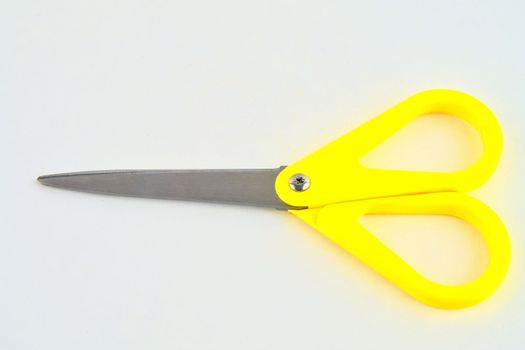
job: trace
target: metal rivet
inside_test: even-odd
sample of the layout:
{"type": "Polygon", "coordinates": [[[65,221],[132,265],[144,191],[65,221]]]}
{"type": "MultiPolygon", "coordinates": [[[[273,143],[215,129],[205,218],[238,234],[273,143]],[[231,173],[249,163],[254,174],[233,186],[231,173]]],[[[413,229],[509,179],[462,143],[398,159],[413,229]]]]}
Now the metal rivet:
{"type": "Polygon", "coordinates": [[[290,177],[289,182],[290,188],[295,191],[298,192],[302,192],[307,190],[310,186],[310,179],[306,175],[298,173],[290,177]]]}

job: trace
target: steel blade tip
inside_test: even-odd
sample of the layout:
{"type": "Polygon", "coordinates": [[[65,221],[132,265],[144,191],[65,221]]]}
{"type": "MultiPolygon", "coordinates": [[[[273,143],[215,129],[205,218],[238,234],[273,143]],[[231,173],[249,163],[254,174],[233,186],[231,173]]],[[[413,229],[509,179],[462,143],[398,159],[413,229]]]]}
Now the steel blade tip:
{"type": "Polygon", "coordinates": [[[42,184],[46,184],[46,179],[50,176],[48,175],[41,175],[36,178],[37,181],[42,184]]]}
{"type": "Polygon", "coordinates": [[[44,175],[38,176],[36,180],[41,184],[43,185],[50,186],[54,186],[56,185],[53,180],[59,180],[59,179],[64,177],[64,175],[62,174],[47,174],[49,175],[44,175]]]}

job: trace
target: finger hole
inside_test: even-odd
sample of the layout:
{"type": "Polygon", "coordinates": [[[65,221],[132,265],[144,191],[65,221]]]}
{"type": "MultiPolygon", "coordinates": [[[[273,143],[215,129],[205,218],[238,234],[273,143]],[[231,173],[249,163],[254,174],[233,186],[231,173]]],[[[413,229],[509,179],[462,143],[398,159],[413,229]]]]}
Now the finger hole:
{"type": "Polygon", "coordinates": [[[459,285],[473,280],[481,275],[486,269],[489,259],[488,249],[485,241],[476,228],[465,221],[451,216],[443,215],[387,215],[370,214],[359,217],[360,223],[416,270],[424,276],[435,282],[450,285],[459,285]]]}
{"type": "Polygon", "coordinates": [[[481,138],[479,134],[471,125],[461,118],[444,114],[428,114],[414,120],[399,130],[361,158],[361,163],[368,168],[426,171],[452,172],[464,169],[475,163],[481,156],[483,149],[481,138]]]}

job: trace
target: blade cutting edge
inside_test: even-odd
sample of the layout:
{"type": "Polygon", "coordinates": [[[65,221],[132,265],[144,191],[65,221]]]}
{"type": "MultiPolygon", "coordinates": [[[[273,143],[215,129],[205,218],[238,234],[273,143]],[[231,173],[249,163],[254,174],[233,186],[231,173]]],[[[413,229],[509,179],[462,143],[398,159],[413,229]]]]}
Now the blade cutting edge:
{"type": "Polygon", "coordinates": [[[284,167],[273,169],[261,169],[245,170],[239,169],[207,170],[122,170],[77,172],[46,175],[38,177],[38,181],[44,185],[76,191],[122,196],[179,200],[213,202],[268,207],[279,209],[298,209],[283,202],[277,195],[275,189],[275,179],[284,167]]]}

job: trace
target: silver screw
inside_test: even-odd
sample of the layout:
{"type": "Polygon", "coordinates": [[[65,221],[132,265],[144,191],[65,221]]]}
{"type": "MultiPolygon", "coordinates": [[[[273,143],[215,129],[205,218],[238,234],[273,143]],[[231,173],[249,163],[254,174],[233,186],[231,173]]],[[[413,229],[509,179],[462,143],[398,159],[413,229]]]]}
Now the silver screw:
{"type": "Polygon", "coordinates": [[[290,177],[289,182],[290,188],[295,191],[298,192],[302,192],[307,190],[310,186],[310,179],[306,175],[298,173],[290,177]]]}

